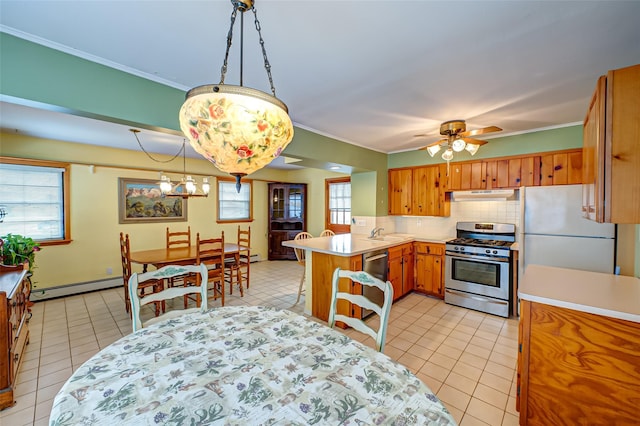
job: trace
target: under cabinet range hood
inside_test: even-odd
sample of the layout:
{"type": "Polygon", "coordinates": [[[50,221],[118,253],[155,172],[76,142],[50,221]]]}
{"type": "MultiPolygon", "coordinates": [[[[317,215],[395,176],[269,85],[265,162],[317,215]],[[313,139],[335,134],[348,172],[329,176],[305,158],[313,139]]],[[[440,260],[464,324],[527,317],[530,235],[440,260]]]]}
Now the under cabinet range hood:
{"type": "Polygon", "coordinates": [[[516,199],[515,195],[516,193],[514,189],[497,189],[493,190],[481,190],[459,191],[452,191],[452,201],[499,201],[514,200],[516,199]]]}

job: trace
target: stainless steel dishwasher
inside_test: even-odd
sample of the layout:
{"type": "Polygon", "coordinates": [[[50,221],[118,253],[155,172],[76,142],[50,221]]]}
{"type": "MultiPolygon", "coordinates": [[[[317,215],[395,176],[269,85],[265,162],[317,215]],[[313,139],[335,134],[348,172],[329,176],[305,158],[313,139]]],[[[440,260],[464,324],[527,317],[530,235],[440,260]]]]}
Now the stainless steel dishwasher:
{"type": "MultiPolygon", "coordinates": [[[[363,254],[363,270],[375,277],[383,281],[387,281],[388,265],[388,251],[384,249],[363,254]]],[[[373,302],[382,307],[384,300],[384,295],[382,291],[374,287],[363,286],[363,295],[373,302]]],[[[362,319],[368,316],[374,311],[362,309],[362,319]]]]}

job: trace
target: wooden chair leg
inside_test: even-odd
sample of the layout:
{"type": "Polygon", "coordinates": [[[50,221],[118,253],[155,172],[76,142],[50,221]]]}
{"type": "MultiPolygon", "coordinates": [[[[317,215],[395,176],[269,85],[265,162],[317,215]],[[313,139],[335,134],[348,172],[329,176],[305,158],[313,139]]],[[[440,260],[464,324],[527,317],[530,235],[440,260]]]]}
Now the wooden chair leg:
{"type": "Polygon", "coordinates": [[[236,280],[238,284],[240,293],[242,298],[244,296],[243,285],[241,268],[239,266],[236,270],[236,280]]]}

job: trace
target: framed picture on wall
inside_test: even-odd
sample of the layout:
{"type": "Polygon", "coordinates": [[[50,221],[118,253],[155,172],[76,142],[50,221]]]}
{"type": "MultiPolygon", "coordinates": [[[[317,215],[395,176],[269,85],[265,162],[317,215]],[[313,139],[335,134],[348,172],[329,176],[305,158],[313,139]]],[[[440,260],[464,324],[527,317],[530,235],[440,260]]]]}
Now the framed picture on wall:
{"type": "Polygon", "coordinates": [[[161,193],[157,182],[153,180],[126,178],[119,178],[119,197],[118,201],[119,223],[123,224],[130,223],[156,222],[187,221],[187,200],[179,197],[163,197],[161,193]]]}

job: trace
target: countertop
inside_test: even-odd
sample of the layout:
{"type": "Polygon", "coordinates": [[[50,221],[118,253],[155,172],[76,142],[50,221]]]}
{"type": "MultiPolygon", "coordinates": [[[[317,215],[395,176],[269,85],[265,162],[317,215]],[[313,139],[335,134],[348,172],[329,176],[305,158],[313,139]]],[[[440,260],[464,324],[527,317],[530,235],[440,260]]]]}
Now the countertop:
{"type": "MultiPolygon", "coordinates": [[[[416,237],[410,234],[391,233],[383,235],[378,239],[371,239],[362,234],[340,234],[329,237],[317,237],[305,239],[297,241],[293,240],[284,241],[282,245],[287,247],[305,249],[312,251],[341,256],[350,256],[387,248],[416,241],[421,242],[444,244],[454,237],[416,237]]],[[[511,247],[511,250],[519,250],[518,243],[514,243],[511,247]]]]}
{"type": "Polygon", "coordinates": [[[366,235],[356,234],[339,234],[331,237],[318,237],[305,239],[296,241],[294,240],[285,241],[281,244],[288,247],[304,249],[317,252],[339,256],[352,256],[416,241],[444,243],[445,239],[438,239],[416,238],[412,235],[408,234],[390,234],[382,235],[380,239],[370,239],[366,235]]]}
{"type": "Polygon", "coordinates": [[[529,265],[520,280],[518,294],[521,299],[575,310],[640,323],[640,278],[536,265],[529,265]]]}

